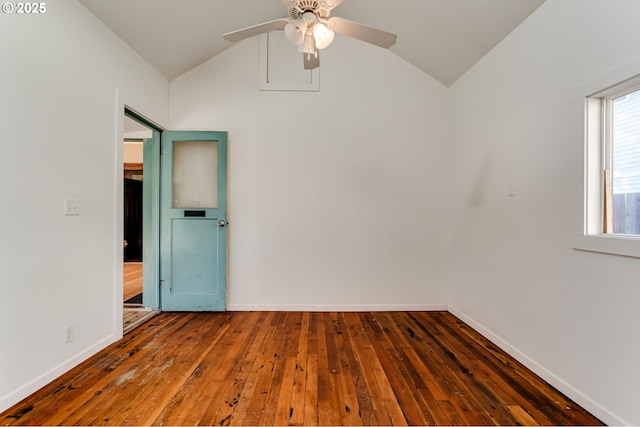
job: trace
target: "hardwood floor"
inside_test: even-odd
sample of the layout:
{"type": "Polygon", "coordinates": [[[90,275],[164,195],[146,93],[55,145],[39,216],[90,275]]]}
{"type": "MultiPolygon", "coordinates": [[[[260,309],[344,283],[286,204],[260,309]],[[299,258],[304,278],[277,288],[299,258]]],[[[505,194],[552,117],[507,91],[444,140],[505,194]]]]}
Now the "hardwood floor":
{"type": "Polygon", "coordinates": [[[123,302],[143,291],[143,263],[123,263],[123,302]]]}
{"type": "Polygon", "coordinates": [[[19,425],[47,424],[82,425],[513,425],[596,425],[600,422],[448,312],[326,313],[272,312],[232,312],[228,313],[164,313],[144,324],[105,350],[0,415],[0,424],[19,425]]]}
{"type": "Polygon", "coordinates": [[[140,304],[124,304],[123,311],[123,334],[129,333],[133,330],[162,312],[158,309],[146,308],[140,304]]]}

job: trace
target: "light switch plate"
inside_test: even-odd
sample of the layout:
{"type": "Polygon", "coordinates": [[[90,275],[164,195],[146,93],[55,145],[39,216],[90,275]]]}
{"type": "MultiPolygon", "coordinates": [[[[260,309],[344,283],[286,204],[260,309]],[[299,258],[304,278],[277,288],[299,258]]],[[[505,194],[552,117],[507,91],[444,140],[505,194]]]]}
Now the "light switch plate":
{"type": "Polygon", "coordinates": [[[64,199],[65,205],[65,215],[68,216],[75,216],[79,215],[79,199],[66,198],[64,199]]]}

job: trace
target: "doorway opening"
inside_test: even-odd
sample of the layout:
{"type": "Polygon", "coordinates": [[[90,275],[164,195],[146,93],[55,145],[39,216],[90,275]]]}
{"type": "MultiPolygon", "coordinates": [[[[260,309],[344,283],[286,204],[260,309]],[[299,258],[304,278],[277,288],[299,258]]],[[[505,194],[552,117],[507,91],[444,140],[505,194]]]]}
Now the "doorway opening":
{"type": "Polygon", "coordinates": [[[123,314],[123,334],[127,333],[148,320],[159,312],[158,305],[153,303],[153,287],[154,279],[153,269],[155,264],[153,247],[158,245],[151,229],[154,225],[151,217],[154,210],[151,205],[156,198],[149,194],[144,194],[154,191],[147,181],[154,181],[153,171],[158,169],[153,164],[154,158],[151,154],[155,148],[154,140],[159,140],[160,130],[133,111],[125,108],[124,116],[123,163],[123,314]]]}

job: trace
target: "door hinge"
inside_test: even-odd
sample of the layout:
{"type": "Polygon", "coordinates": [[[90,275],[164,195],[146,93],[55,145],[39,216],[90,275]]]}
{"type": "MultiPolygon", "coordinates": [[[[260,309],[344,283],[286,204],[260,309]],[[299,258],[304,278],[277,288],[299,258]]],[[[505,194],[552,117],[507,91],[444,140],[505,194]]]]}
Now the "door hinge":
{"type": "Polygon", "coordinates": [[[164,280],[160,280],[159,283],[160,286],[162,286],[164,282],[164,280]]]}
{"type": "Polygon", "coordinates": [[[160,144],[160,155],[163,155],[163,146],[164,145],[160,144]]]}

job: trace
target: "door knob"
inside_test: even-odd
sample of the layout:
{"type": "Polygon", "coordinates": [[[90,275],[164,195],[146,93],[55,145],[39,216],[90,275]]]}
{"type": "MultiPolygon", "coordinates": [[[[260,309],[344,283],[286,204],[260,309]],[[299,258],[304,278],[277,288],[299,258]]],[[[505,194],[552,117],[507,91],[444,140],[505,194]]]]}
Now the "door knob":
{"type": "Polygon", "coordinates": [[[220,227],[224,227],[226,224],[227,223],[223,220],[219,220],[218,223],[218,224],[220,227]]]}

